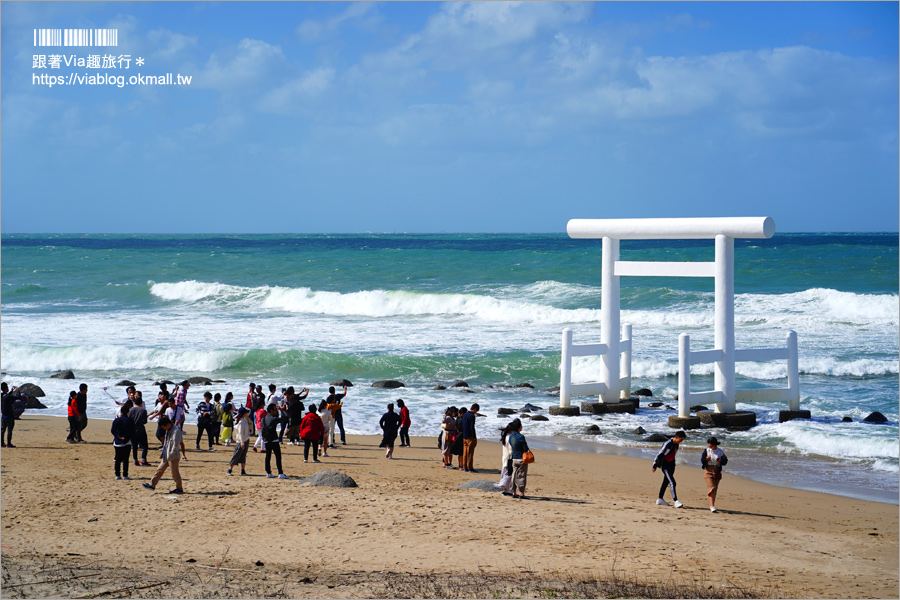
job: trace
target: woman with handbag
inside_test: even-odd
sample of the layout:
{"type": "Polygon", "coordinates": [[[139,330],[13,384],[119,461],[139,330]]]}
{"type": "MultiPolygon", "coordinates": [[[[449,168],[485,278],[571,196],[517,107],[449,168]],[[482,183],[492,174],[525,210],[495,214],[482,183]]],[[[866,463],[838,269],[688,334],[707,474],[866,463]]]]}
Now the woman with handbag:
{"type": "Polygon", "coordinates": [[[520,419],[516,418],[505,426],[501,431],[501,446],[502,450],[501,461],[501,478],[499,484],[494,484],[503,489],[501,495],[512,496],[512,474],[513,470],[511,449],[508,443],[508,438],[510,434],[521,429],[522,425],[520,419]]]}
{"type": "Polygon", "coordinates": [[[518,423],[513,430],[507,437],[507,444],[509,445],[512,461],[512,497],[515,499],[519,498],[525,499],[525,491],[527,479],[528,464],[534,460],[524,436],[521,432],[522,426],[521,422],[517,419],[518,423]]]}

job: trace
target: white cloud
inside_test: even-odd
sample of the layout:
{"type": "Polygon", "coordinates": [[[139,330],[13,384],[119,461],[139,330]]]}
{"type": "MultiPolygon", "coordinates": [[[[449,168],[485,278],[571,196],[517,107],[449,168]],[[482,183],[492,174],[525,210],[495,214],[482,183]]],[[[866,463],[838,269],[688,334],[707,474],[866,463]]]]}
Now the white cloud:
{"type": "Polygon", "coordinates": [[[156,48],[153,52],[151,56],[164,60],[172,60],[180,57],[187,51],[196,46],[198,40],[197,36],[189,36],[164,29],[156,29],[147,32],[147,38],[151,46],[156,48]]]}
{"type": "Polygon", "coordinates": [[[309,43],[318,41],[337,32],[340,26],[347,21],[357,21],[369,17],[369,21],[377,21],[379,17],[375,14],[375,4],[370,2],[353,2],[341,13],[328,19],[320,20],[309,19],[305,20],[294,31],[302,42],[309,43]]]}
{"type": "Polygon", "coordinates": [[[337,74],[333,68],[322,67],[306,72],[300,77],[290,81],[264,94],[259,103],[259,107],[262,111],[280,114],[304,113],[308,104],[314,101],[331,87],[337,74]]]}
{"type": "Polygon", "coordinates": [[[195,74],[192,86],[200,88],[210,88],[224,91],[245,88],[249,85],[263,81],[278,66],[283,66],[285,58],[280,46],[269,44],[263,41],[245,38],[238,43],[237,47],[222,53],[212,53],[205,68],[195,74]]]}

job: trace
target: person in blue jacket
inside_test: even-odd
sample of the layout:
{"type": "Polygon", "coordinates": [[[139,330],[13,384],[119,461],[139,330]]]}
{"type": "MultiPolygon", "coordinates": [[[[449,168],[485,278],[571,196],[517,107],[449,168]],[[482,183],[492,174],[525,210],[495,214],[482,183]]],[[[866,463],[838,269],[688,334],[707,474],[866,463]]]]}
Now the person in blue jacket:
{"type": "Polygon", "coordinates": [[[664,477],[659,492],[659,496],[656,502],[657,505],[668,506],[669,504],[663,498],[666,488],[670,488],[673,501],[676,508],[681,508],[684,504],[677,499],[676,488],[676,482],[674,478],[675,462],[675,457],[681,442],[683,442],[686,436],[684,431],[679,431],[675,433],[674,437],[665,442],[655,459],[652,468],[653,473],[658,467],[663,471],[664,477]]]}

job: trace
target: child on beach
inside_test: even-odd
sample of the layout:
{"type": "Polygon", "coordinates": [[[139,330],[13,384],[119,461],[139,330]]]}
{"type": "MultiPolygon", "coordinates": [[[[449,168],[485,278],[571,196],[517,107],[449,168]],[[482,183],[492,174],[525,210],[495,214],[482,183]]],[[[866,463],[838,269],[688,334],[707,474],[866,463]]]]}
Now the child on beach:
{"type": "Polygon", "coordinates": [[[226,401],[223,406],[222,421],[222,426],[221,438],[225,446],[231,446],[231,441],[234,424],[233,406],[229,398],[231,395],[230,391],[226,397],[226,401]]]}
{"type": "Polygon", "coordinates": [[[248,420],[249,416],[249,410],[245,407],[241,407],[238,412],[234,427],[234,439],[236,447],[230,461],[227,474],[231,476],[233,467],[240,464],[241,468],[241,475],[246,475],[245,466],[247,453],[249,446],[250,428],[248,420]]]}
{"type": "Polygon", "coordinates": [[[256,442],[254,443],[253,450],[256,452],[265,452],[265,440],[262,434],[262,421],[267,413],[265,406],[256,409],[254,413],[255,417],[254,421],[256,426],[257,438],[256,442]]]}
{"type": "Polygon", "coordinates": [[[722,477],[722,467],[727,464],[728,460],[723,450],[718,447],[718,440],[714,437],[710,437],[707,441],[708,446],[701,455],[701,465],[705,472],[704,477],[709,491],[707,495],[709,499],[710,507],[710,511],[716,513],[715,502],[719,483],[722,477]]]}
{"type": "Polygon", "coordinates": [[[665,492],[667,487],[671,488],[671,493],[675,508],[681,508],[684,504],[677,499],[676,490],[676,482],[674,478],[675,462],[675,458],[680,443],[684,441],[686,435],[684,431],[677,431],[675,435],[664,444],[655,459],[652,468],[653,473],[658,467],[663,471],[664,477],[659,492],[659,496],[656,502],[657,505],[667,506],[669,505],[663,498],[665,492]]]}
{"type": "Polygon", "coordinates": [[[322,452],[322,456],[327,457],[328,455],[327,451],[329,447],[329,438],[330,432],[333,432],[334,422],[332,411],[330,410],[326,400],[323,399],[319,405],[319,416],[322,421],[324,433],[321,445],[322,452]]]}

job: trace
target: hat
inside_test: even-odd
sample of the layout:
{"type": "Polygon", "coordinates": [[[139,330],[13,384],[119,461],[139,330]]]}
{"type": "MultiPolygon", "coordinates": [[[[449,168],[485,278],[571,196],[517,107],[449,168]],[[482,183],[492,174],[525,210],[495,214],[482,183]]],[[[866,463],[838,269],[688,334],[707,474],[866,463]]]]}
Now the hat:
{"type": "Polygon", "coordinates": [[[249,411],[246,407],[242,406],[239,410],[238,412],[238,416],[249,413],[249,411]]]}
{"type": "Polygon", "coordinates": [[[707,439],[707,444],[718,446],[720,444],[719,443],[716,437],[711,437],[707,439]]]}

